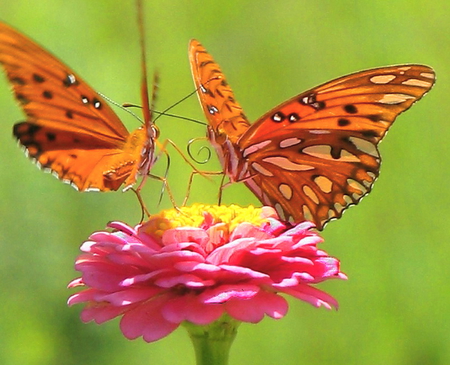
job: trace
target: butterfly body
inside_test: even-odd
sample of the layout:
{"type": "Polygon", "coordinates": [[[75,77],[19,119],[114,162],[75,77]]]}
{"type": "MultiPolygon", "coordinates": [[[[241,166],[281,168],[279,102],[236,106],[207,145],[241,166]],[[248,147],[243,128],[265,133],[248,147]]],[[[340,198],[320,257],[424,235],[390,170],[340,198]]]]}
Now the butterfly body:
{"type": "Polygon", "coordinates": [[[347,207],[358,203],[370,190],[379,173],[381,158],[377,146],[397,116],[422,97],[434,85],[434,71],[426,65],[400,65],[362,71],[336,79],[295,96],[266,113],[253,124],[249,123],[235,97],[220,68],[199,42],[192,40],[190,46],[190,56],[191,68],[199,99],[209,123],[208,137],[217,152],[225,174],[229,177],[231,182],[243,181],[263,204],[273,206],[283,219],[298,222],[310,219],[320,230],[331,219],[340,217],[347,207]]]}
{"type": "Polygon", "coordinates": [[[29,157],[35,161],[39,167],[81,191],[97,190],[102,191],[118,190],[123,184],[125,189],[129,188],[135,183],[138,176],[148,174],[151,165],[155,162],[154,149],[154,142],[157,132],[149,117],[144,125],[130,134],[125,127],[103,98],[65,64],[28,38],[4,23],[0,23],[0,61],[12,86],[16,98],[27,117],[26,121],[16,124],[13,129],[13,134],[25,149],[29,157]]]}

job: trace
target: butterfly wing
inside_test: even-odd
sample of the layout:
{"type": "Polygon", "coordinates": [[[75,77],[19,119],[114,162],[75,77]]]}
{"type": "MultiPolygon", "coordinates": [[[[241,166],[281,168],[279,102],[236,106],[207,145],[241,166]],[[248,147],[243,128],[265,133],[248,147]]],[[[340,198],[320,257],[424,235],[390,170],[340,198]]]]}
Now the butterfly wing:
{"type": "Polygon", "coordinates": [[[251,177],[244,182],[264,204],[274,206],[280,215],[287,220],[299,221],[311,220],[321,229],[331,219],[340,217],[345,208],[358,203],[370,190],[379,173],[381,160],[377,146],[397,116],[422,97],[434,84],[435,74],[431,68],[421,65],[400,65],[358,72],[324,84],[301,94],[285,102],[264,115],[239,139],[239,146],[251,177]]]}
{"type": "Polygon", "coordinates": [[[238,138],[249,128],[250,124],[243,112],[242,108],[236,101],[232,90],[229,86],[219,66],[201,44],[195,40],[191,40],[189,48],[189,53],[191,69],[199,100],[210,126],[217,134],[226,135],[233,143],[237,142],[238,138]]]}
{"type": "Polygon", "coordinates": [[[216,150],[225,172],[233,179],[235,174],[232,171],[234,167],[230,165],[233,161],[230,150],[226,145],[235,145],[239,139],[246,131],[250,127],[250,123],[244,114],[240,105],[236,102],[233,91],[228,84],[218,64],[214,61],[212,57],[199,42],[195,40],[191,40],[189,47],[189,56],[192,74],[200,103],[209,123],[208,128],[208,138],[216,150]]]}
{"type": "Polygon", "coordinates": [[[355,73],[324,84],[294,97],[270,111],[250,126],[234,96],[219,66],[200,44],[194,40],[190,44],[190,63],[200,102],[209,122],[208,137],[217,151],[225,173],[229,176],[231,181],[243,181],[263,204],[274,206],[282,218],[297,222],[310,219],[320,230],[331,219],[340,217],[345,208],[359,202],[370,190],[379,173],[381,160],[377,146],[397,116],[422,97],[434,85],[435,73],[430,67],[419,65],[403,65],[374,69],[355,73]]]}
{"type": "Polygon", "coordinates": [[[4,23],[0,23],[0,61],[12,86],[16,99],[27,116],[27,120],[14,126],[13,133],[28,154],[40,167],[80,190],[117,190],[124,181],[128,185],[134,184],[142,146],[145,142],[145,130],[139,129],[130,135],[122,123],[103,98],[69,68],[48,52],[26,37],[4,23]]]}

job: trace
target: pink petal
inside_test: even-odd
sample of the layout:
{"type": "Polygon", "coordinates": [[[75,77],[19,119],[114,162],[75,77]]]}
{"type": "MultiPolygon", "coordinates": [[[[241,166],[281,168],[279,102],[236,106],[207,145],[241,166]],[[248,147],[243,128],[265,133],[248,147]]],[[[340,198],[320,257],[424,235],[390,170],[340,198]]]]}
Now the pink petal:
{"type": "Polygon", "coordinates": [[[167,298],[162,296],[125,312],[120,322],[120,328],[127,339],[134,339],[141,336],[147,342],[152,342],[164,337],[176,329],[179,325],[179,323],[173,323],[164,318],[162,311],[162,307],[166,303],[167,298]]]}
{"type": "Polygon", "coordinates": [[[287,301],[282,297],[274,293],[272,293],[261,291],[254,297],[249,300],[244,301],[242,300],[231,300],[226,303],[227,313],[237,320],[253,323],[257,323],[263,319],[265,314],[277,319],[282,318],[287,313],[288,307],[287,301]]]}
{"type": "Polygon", "coordinates": [[[224,303],[228,301],[233,298],[243,300],[247,300],[253,297],[261,290],[259,286],[254,285],[242,284],[238,284],[234,285],[223,285],[209,290],[204,292],[200,297],[203,302],[209,304],[219,304],[224,303]]]}
{"type": "Polygon", "coordinates": [[[205,305],[197,295],[184,295],[186,296],[175,297],[168,301],[165,305],[162,312],[164,316],[169,322],[180,323],[183,321],[188,321],[198,325],[206,325],[220,318],[224,312],[224,307],[220,305],[205,305]]]}
{"type": "Polygon", "coordinates": [[[182,227],[174,229],[170,229],[164,232],[162,239],[163,244],[166,245],[174,244],[186,242],[193,242],[201,246],[205,246],[209,239],[207,234],[204,230],[200,228],[186,227],[182,227]]]}

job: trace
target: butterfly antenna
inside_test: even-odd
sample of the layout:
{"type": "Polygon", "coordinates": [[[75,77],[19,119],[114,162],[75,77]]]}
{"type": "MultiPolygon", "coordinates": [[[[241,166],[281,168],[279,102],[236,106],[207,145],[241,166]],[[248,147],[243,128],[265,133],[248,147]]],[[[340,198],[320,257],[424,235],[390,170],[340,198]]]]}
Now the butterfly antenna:
{"type": "MultiPolygon", "coordinates": [[[[151,112],[158,115],[157,119],[160,115],[164,115],[170,117],[183,120],[192,122],[205,126],[207,125],[207,123],[200,121],[196,119],[182,116],[175,114],[164,112],[159,111],[152,108],[151,112]]],[[[140,120],[135,114],[127,110],[126,108],[142,108],[141,106],[136,104],[130,103],[124,103],[120,105],[120,104],[111,101],[114,105],[118,106],[122,109],[126,110],[131,114],[135,116],[140,120]]]]}
{"type": "MultiPolygon", "coordinates": [[[[142,122],[142,118],[141,118],[136,114],[128,108],[138,108],[142,109],[142,106],[136,104],[130,103],[123,103],[121,104],[115,101],[104,94],[100,92],[96,93],[101,96],[101,97],[111,104],[125,111],[131,115],[138,120],[142,122]]],[[[159,115],[163,115],[174,118],[188,121],[205,126],[208,125],[203,122],[196,119],[169,113],[161,112],[151,108],[151,113],[159,115]]]]}
{"type": "Polygon", "coordinates": [[[127,108],[132,107],[141,107],[136,105],[130,104],[120,104],[112,99],[108,97],[102,93],[101,92],[97,92],[98,96],[99,95],[109,103],[114,105],[119,108],[125,111],[131,115],[138,120],[142,122],[142,119],[136,114],[129,109],[127,108]]]}
{"type": "MultiPolygon", "coordinates": [[[[175,116],[167,113],[167,112],[186,100],[196,93],[198,88],[196,89],[184,97],[168,107],[161,112],[158,112],[159,115],[155,118],[155,121],[160,117],[164,115],[169,116],[175,116]]],[[[206,124],[201,122],[190,118],[180,117],[182,119],[189,120],[187,121],[192,121],[196,123],[205,125],[206,124]]]]}

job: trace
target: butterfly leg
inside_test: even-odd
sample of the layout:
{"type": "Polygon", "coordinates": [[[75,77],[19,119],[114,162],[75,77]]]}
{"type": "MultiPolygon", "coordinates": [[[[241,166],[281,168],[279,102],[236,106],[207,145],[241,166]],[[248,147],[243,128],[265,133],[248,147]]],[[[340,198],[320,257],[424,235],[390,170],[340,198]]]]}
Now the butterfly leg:
{"type": "MultiPolygon", "coordinates": [[[[137,189],[131,188],[130,190],[134,192],[138,200],[141,207],[141,223],[144,219],[144,216],[147,215],[147,217],[150,217],[150,214],[144,202],[140,193],[142,183],[142,181],[137,189]]],[[[146,177],[144,175],[143,181],[146,177]]]]}
{"type": "Polygon", "coordinates": [[[204,173],[196,168],[189,160],[185,155],[183,151],[176,145],[176,143],[169,139],[165,139],[162,143],[157,142],[159,149],[163,152],[167,154],[167,145],[170,144],[179,154],[188,165],[198,174],[203,175],[204,173]]]}
{"type": "MultiPolygon", "coordinates": [[[[167,151],[167,145],[170,144],[179,154],[183,159],[193,170],[189,178],[187,192],[183,201],[182,206],[185,206],[189,197],[191,187],[193,180],[194,175],[201,175],[207,178],[212,175],[213,176],[222,174],[222,172],[206,172],[198,170],[189,160],[185,155],[181,149],[176,145],[176,143],[169,139],[167,139],[160,143],[157,140],[158,147],[160,151],[159,155],[162,153],[166,154],[168,158],[168,166],[167,171],[170,164],[170,159],[169,155],[167,151]]],[[[169,187],[166,180],[165,186],[169,191],[169,187]]],[[[171,196],[171,200],[175,208],[173,196],[171,196]]],[[[166,171],[165,178],[168,176],[166,171]]]]}
{"type": "Polygon", "coordinates": [[[172,205],[173,205],[174,209],[179,210],[179,208],[175,201],[173,194],[168,183],[168,179],[164,176],[160,176],[151,174],[147,175],[151,178],[162,182],[163,186],[161,192],[161,197],[158,203],[159,204],[160,204],[162,197],[163,192],[166,190],[172,205]]]}
{"type": "MultiPolygon", "coordinates": [[[[221,171],[199,171],[195,170],[191,172],[188,182],[188,184],[184,200],[182,206],[186,205],[189,198],[191,189],[193,182],[194,176],[199,175],[201,175],[208,178],[209,180],[209,176],[217,176],[222,175],[222,183],[224,178],[224,173],[221,171]]],[[[219,204],[220,204],[222,192],[221,194],[222,187],[221,186],[219,193],[219,204]]]]}

